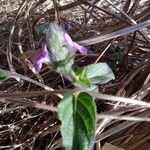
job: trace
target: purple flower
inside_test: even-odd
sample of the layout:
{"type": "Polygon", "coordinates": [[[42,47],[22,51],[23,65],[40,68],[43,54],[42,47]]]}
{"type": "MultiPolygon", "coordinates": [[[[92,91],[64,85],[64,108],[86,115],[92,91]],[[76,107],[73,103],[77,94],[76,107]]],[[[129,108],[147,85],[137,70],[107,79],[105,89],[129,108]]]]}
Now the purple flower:
{"type": "Polygon", "coordinates": [[[48,53],[47,45],[45,43],[44,45],[43,43],[42,48],[39,53],[36,54],[32,59],[32,63],[33,63],[36,70],[37,71],[39,72],[41,70],[42,66],[43,63],[48,61],[49,60],[48,53]]]}
{"type": "Polygon", "coordinates": [[[64,41],[67,47],[71,50],[76,52],[78,49],[80,53],[84,55],[87,55],[87,49],[84,47],[73,41],[72,40],[70,36],[66,33],[64,33],[64,41]]]}

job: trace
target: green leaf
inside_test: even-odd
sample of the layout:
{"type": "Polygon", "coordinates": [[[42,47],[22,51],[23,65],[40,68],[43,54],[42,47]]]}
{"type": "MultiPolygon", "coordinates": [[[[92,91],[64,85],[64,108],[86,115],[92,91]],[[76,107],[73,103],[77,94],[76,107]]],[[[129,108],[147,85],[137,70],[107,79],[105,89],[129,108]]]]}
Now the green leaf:
{"type": "Polygon", "coordinates": [[[123,48],[118,45],[112,45],[108,48],[107,53],[110,59],[114,60],[116,62],[122,62],[124,60],[123,49],[123,48]]]}
{"type": "Polygon", "coordinates": [[[95,83],[100,84],[104,84],[113,79],[115,79],[115,77],[110,67],[105,63],[98,63],[96,64],[92,64],[85,67],[86,69],[86,78],[90,80],[92,82],[90,83],[97,84],[95,83]]]}
{"type": "Polygon", "coordinates": [[[112,45],[108,48],[107,53],[110,54],[114,54],[120,52],[124,51],[123,50],[120,46],[116,45],[112,45]]]}
{"type": "Polygon", "coordinates": [[[77,96],[75,104],[74,121],[75,133],[74,137],[73,150],[89,150],[93,149],[94,141],[95,130],[96,122],[96,107],[95,103],[93,99],[89,94],[85,92],[82,92],[77,96]]]}
{"type": "Polygon", "coordinates": [[[124,57],[123,53],[119,52],[118,52],[114,54],[109,56],[110,58],[116,62],[122,62],[123,61],[125,57],[124,57]]]}
{"type": "Polygon", "coordinates": [[[61,132],[63,140],[63,143],[66,148],[66,150],[72,150],[74,134],[74,128],[73,113],[74,109],[73,108],[73,100],[74,98],[72,94],[66,94],[59,104],[58,107],[58,112],[59,118],[61,122],[61,132]]]}
{"type": "Polygon", "coordinates": [[[89,94],[85,92],[80,92],[76,98],[71,94],[66,94],[58,106],[58,114],[62,124],[61,127],[61,132],[63,140],[63,143],[66,149],[67,150],[91,150],[93,149],[94,141],[95,130],[96,122],[96,107],[95,103],[93,99],[89,94]]]}
{"type": "Polygon", "coordinates": [[[9,78],[9,76],[4,72],[0,72],[0,84],[9,78]]]}
{"type": "Polygon", "coordinates": [[[83,67],[76,67],[74,70],[74,76],[77,83],[83,86],[85,86],[90,87],[91,83],[89,79],[86,78],[86,69],[83,67]]]}

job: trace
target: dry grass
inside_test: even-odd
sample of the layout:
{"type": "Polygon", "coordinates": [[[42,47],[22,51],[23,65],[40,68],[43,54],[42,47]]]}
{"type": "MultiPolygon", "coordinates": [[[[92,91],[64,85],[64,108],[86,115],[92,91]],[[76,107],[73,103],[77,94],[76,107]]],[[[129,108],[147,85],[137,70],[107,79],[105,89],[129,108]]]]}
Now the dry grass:
{"type": "Polygon", "coordinates": [[[81,66],[101,61],[109,63],[115,74],[116,79],[100,87],[102,94],[96,94],[92,93],[96,98],[97,110],[98,114],[97,116],[96,145],[100,142],[102,146],[105,142],[114,144],[127,150],[149,150],[150,142],[149,129],[150,125],[149,121],[150,113],[149,107],[150,95],[150,36],[149,32],[150,20],[150,5],[148,0],[120,0],[109,1],[97,0],[60,1],[59,4],[55,2],[54,8],[52,3],[45,0],[37,0],[33,1],[25,0],[23,2],[19,1],[0,2],[1,17],[0,28],[0,68],[8,70],[9,74],[16,77],[20,80],[10,79],[0,85],[0,149],[16,149],[51,150],[62,148],[61,138],[59,130],[60,123],[57,117],[57,104],[64,93],[69,90],[73,91],[73,87],[71,83],[58,74],[53,72],[44,66],[40,74],[33,73],[31,65],[29,61],[22,61],[21,56],[26,52],[34,53],[38,49],[40,44],[44,37],[37,38],[35,34],[35,29],[41,24],[56,20],[60,23],[67,22],[74,27],[67,31],[75,40],[82,44],[86,45],[89,49],[89,54],[83,57],[77,53],[76,64],[81,66]],[[112,59],[108,53],[109,46],[113,44],[119,46],[124,50],[120,53],[124,56],[123,62],[118,62],[112,59]]]}

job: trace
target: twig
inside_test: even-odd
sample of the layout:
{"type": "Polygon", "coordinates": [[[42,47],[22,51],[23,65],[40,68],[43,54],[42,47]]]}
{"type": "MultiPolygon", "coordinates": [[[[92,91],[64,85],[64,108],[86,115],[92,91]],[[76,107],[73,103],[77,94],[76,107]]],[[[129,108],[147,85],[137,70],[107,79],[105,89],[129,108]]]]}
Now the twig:
{"type": "Polygon", "coordinates": [[[54,7],[55,11],[55,18],[58,24],[60,24],[60,20],[58,8],[57,3],[55,0],[52,0],[53,2],[54,7]]]}
{"type": "MultiPolygon", "coordinates": [[[[121,123],[118,125],[114,127],[113,127],[110,129],[100,134],[97,134],[96,139],[95,143],[96,142],[99,142],[97,141],[102,140],[114,134],[127,128],[128,127],[129,127],[137,122],[132,121],[134,122],[128,121],[124,121],[126,122],[121,123]]],[[[149,117],[150,116],[148,112],[150,111],[143,111],[145,112],[140,112],[138,116],[139,117],[149,117]]]]}
{"type": "Polygon", "coordinates": [[[12,37],[15,29],[15,25],[18,19],[21,14],[21,13],[24,9],[26,5],[27,5],[29,0],[25,0],[22,4],[19,9],[16,17],[12,26],[9,37],[7,49],[7,56],[8,64],[10,68],[11,71],[15,71],[15,70],[12,63],[12,54],[11,50],[12,46],[12,37]]]}
{"type": "Polygon", "coordinates": [[[134,32],[133,35],[131,42],[127,51],[125,55],[125,59],[124,59],[123,63],[126,62],[127,58],[128,60],[128,55],[132,50],[133,48],[136,35],[136,32],[134,32]]]}
{"type": "MultiPolygon", "coordinates": [[[[33,101],[29,101],[25,100],[21,101],[20,99],[12,98],[10,99],[5,99],[6,102],[11,102],[21,104],[24,106],[32,107],[40,109],[47,110],[54,112],[57,112],[57,108],[55,107],[40,103],[33,101]]],[[[0,100],[1,102],[1,98],[0,100]]],[[[3,101],[4,103],[4,100],[3,101]]]]}
{"type": "Polygon", "coordinates": [[[137,122],[142,121],[150,122],[150,118],[142,117],[143,118],[139,117],[135,117],[123,115],[121,116],[112,115],[102,114],[98,114],[97,117],[97,119],[107,118],[110,119],[122,120],[133,121],[139,121],[137,122]]]}
{"type": "Polygon", "coordinates": [[[137,24],[123,29],[104,35],[100,36],[94,38],[81,41],[77,42],[80,44],[87,45],[91,45],[95,44],[108,40],[119,37],[125,35],[129,34],[130,33],[134,32],[138,30],[140,30],[149,26],[150,26],[150,20],[147,20],[147,21],[140,23],[137,24]]]}
{"type": "MultiPolygon", "coordinates": [[[[22,75],[15,72],[7,71],[3,69],[0,68],[0,71],[3,72],[4,72],[9,76],[16,79],[17,78],[22,79],[35,84],[45,89],[46,90],[50,91],[54,91],[54,89],[46,85],[39,82],[28,77],[22,75]]],[[[64,97],[60,94],[57,94],[58,97],[62,98],[64,97]]]]}
{"type": "MultiPolygon", "coordinates": [[[[133,24],[134,25],[138,23],[134,20],[123,11],[119,9],[112,3],[108,0],[106,0],[107,2],[120,12],[131,22],[128,22],[132,25],[133,24]]],[[[139,30],[139,32],[145,40],[149,43],[150,43],[148,36],[145,32],[141,30],[140,32],[139,30]]]]}
{"type": "Polygon", "coordinates": [[[9,98],[13,97],[17,98],[26,97],[34,97],[46,95],[52,95],[50,96],[55,95],[59,93],[60,93],[64,95],[65,93],[70,92],[72,93],[76,91],[75,90],[71,90],[67,89],[69,90],[65,89],[67,90],[60,90],[46,91],[47,90],[39,91],[31,91],[21,92],[7,93],[2,93],[0,94],[0,98],[9,98]]]}
{"type": "MultiPolygon", "coordinates": [[[[82,2],[79,3],[78,1],[74,1],[76,2],[73,2],[69,4],[62,6],[58,6],[57,10],[59,11],[63,11],[71,8],[76,6],[80,4],[82,2]]],[[[36,19],[33,24],[33,27],[37,25],[36,24],[41,20],[39,19],[43,18],[48,14],[54,14],[55,13],[55,9],[53,8],[51,9],[50,9],[45,12],[36,19]]]]}
{"type": "MultiPolygon", "coordinates": [[[[51,91],[39,91],[25,92],[21,93],[23,92],[18,93],[14,92],[16,93],[4,93],[0,94],[1,99],[2,98],[19,97],[26,97],[45,95],[57,95],[58,93],[65,94],[67,92],[73,93],[79,91],[75,89],[71,90],[57,90],[51,89],[51,91]]],[[[136,105],[146,108],[150,108],[150,103],[142,101],[136,100],[131,98],[127,98],[116,96],[104,94],[99,93],[89,92],[94,98],[97,98],[102,99],[106,101],[107,100],[118,102],[123,102],[123,103],[136,105]]],[[[34,81],[33,79],[32,83],[34,81]]],[[[42,84],[41,86],[43,86],[42,84]]]]}
{"type": "Polygon", "coordinates": [[[104,54],[108,49],[111,45],[112,43],[116,38],[112,39],[114,40],[111,40],[107,46],[99,56],[94,63],[97,63],[104,54]]]}

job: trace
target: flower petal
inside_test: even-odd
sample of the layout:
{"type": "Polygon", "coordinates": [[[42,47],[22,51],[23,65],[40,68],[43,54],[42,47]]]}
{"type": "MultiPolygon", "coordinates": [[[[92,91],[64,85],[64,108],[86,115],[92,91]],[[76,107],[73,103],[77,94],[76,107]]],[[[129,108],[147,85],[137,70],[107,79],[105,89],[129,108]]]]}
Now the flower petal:
{"type": "Polygon", "coordinates": [[[64,33],[65,44],[70,48],[73,48],[74,43],[71,38],[67,33],[64,33]]]}
{"type": "Polygon", "coordinates": [[[79,50],[80,53],[84,55],[87,55],[87,48],[84,47],[75,42],[74,43],[74,48],[78,50],[79,50]]]}
{"type": "Polygon", "coordinates": [[[48,49],[46,44],[43,44],[42,47],[41,54],[43,57],[47,57],[48,55],[48,49]]]}
{"type": "Polygon", "coordinates": [[[36,63],[34,66],[37,72],[41,72],[40,71],[42,67],[42,63],[36,63]]]}
{"type": "Polygon", "coordinates": [[[81,46],[75,42],[73,42],[70,36],[66,33],[64,33],[64,37],[66,46],[73,52],[75,51],[75,53],[78,49],[80,53],[84,55],[87,55],[87,49],[85,47],[81,46]]]}
{"type": "Polygon", "coordinates": [[[42,47],[41,51],[32,58],[32,63],[34,64],[35,68],[38,72],[40,71],[42,67],[42,63],[46,60],[47,62],[48,56],[48,50],[46,44],[43,44],[42,47]]]}

